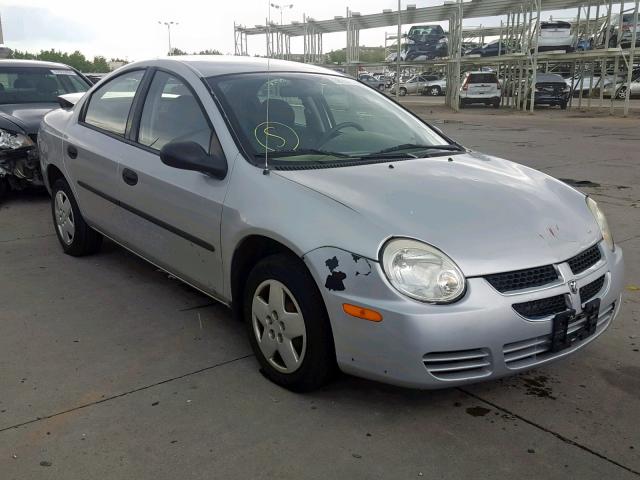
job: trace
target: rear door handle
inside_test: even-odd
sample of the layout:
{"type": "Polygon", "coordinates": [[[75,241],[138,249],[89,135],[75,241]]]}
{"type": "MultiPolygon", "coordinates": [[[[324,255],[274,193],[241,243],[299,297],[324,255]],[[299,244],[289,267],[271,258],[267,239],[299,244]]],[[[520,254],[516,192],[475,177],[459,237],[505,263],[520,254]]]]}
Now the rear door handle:
{"type": "Polygon", "coordinates": [[[69,144],[67,147],[67,152],[69,157],[73,159],[77,158],[78,154],[78,152],[77,148],[73,145],[69,144]]]}
{"type": "Polygon", "coordinates": [[[133,186],[137,184],[138,182],[138,176],[136,172],[130,169],[126,168],[122,171],[122,177],[125,183],[129,184],[127,185],[133,186]]]}

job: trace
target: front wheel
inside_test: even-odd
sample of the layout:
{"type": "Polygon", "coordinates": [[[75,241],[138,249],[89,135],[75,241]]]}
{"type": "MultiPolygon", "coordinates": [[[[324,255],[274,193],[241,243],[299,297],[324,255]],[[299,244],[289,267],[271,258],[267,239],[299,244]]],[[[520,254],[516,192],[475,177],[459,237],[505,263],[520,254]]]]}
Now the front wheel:
{"type": "Polygon", "coordinates": [[[72,256],[83,256],[95,253],[99,251],[101,247],[103,238],[101,234],[92,229],[85,221],[81,214],[73,193],[68,183],[62,177],[54,182],[52,186],[52,204],[51,202],[53,222],[56,234],[61,245],[65,253],[72,256]]]}
{"type": "Polygon", "coordinates": [[[258,263],[249,275],[244,296],[244,318],[252,348],[260,364],[262,373],[276,384],[293,391],[302,392],[314,390],[328,382],[335,371],[335,352],[330,325],[324,304],[315,282],[301,261],[290,255],[278,254],[266,258],[258,263]]]}
{"type": "Polygon", "coordinates": [[[440,87],[436,86],[433,86],[429,88],[428,93],[431,96],[437,96],[441,95],[441,91],[440,87]]]}

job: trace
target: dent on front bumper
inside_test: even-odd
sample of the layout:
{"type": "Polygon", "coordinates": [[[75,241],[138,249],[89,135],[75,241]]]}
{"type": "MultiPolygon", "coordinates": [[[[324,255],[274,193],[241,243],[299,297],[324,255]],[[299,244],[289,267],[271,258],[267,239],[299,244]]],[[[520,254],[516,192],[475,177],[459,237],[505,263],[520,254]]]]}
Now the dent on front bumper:
{"type": "Polygon", "coordinates": [[[450,305],[432,305],[414,301],[400,294],[389,284],[379,263],[333,247],[322,247],[303,256],[321,290],[331,321],[338,364],[343,371],[359,376],[406,387],[430,389],[453,386],[506,376],[565,357],[588,344],[606,330],[619,311],[624,272],[622,251],[618,246],[613,253],[600,244],[603,259],[579,275],[573,275],[565,262],[557,265],[562,278],[550,286],[525,290],[510,294],[501,294],[483,278],[469,278],[464,298],[450,305]],[[534,320],[525,319],[512,308],[513,304],[569,293],[568,280],[576,280],[578,289],[605,275],[605,281],[597,296],[601,301],[596,333],[582,340],[577,340],[567,349],[554,353],[549,352],[552,316],[534,320]],[[349,316],[341,309],[344,302],[380,311],[384,320],[376,323],[349,316]]]}

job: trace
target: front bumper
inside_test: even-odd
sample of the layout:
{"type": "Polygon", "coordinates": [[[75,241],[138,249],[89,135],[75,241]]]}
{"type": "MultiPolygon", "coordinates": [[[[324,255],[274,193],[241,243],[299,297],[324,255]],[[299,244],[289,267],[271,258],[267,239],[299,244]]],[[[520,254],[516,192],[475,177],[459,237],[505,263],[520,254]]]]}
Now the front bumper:
{"type": "Polygon", "coordinates": [[[622,251],[618,246],[613,253],[601,245],[603,259],[581,274],[573,275],[565,262],[557,265],[562,278],[551,286],[510,294],[501,294],[483,278],[467,278],[467,291],[460,301],[447,305],[432,305],[414,301],[398,293],[388,282],[378,263],[332,247],[322,247],[303,256],[321,290],[331,322],[338,364],[343,371],[358,376],[407,387],[427,389],[442,388],[503,377],[565,357],[588,344],[606,330],[619,311],[624,272],[622,251]],[[567,349],[554,353],[550,352],[548,346],[552,329],[552,316],[536,320],[525,319],[512,308],[513,304],[569,293],[568,280],[575,280],[579,288],[605,275],[605,283],[596,297],[601,299],[598,323],[595,333],[583,340],[577,340],[567,349]],[[341,309],[344,302],[376,310],[382,314],[384,320],[376,323],[349,316],[341,309]],[[339,265],[330,271],[326,265],[334,256],[339,265]]]}

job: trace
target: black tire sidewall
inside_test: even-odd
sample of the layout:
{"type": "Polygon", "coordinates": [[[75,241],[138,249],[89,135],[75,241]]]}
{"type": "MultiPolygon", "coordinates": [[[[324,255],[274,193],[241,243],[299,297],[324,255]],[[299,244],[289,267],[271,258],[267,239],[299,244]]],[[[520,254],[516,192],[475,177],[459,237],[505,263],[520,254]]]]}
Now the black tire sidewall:
{"type": "Polygon", "coordinates": [[[335,352],[330,324],[322,298],[315,282],[301,260],[291,255],[277,254],[264,259],[257,264],[249,275],[243,297],[243,315],[250,342],[264,375],[275,383],[293,391],[302,392],[318,388],[329,380],[335,370],[335,352]],[[267,279],[278,280],[288,288],[302,311],[306,330],[306,350],[302,365],[295,371],[289,374],[280,373],[263,356],[254,333],[252,321],[252,302],[255,291],[260,284],[267,279]]]}

